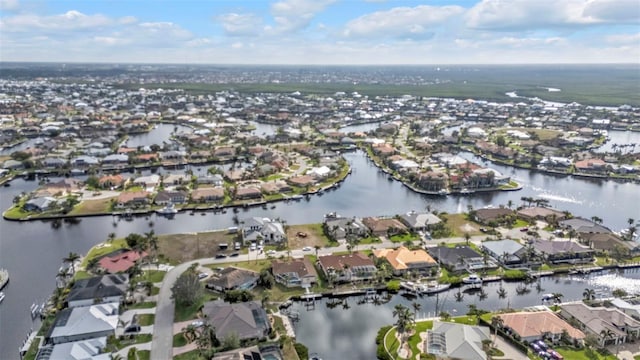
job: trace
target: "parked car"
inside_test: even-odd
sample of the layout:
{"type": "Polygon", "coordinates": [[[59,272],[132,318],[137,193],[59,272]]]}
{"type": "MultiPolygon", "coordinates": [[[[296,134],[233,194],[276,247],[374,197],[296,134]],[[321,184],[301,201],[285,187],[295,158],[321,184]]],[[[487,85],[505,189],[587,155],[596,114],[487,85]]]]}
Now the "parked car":
{"type": "Polygon", "coordinates": [[[228,256],[231,257],[238,257],[239,255],[239,253],[235,252],[233,253],[232,253],[228,256]]]}
{"type": "Polygon", "coordinates": [[[308,246],[306,246],[301,250],[306,251],[311,251],[312,249],[312,248],[308,246]]]}
{"type": "Polygon", "coordinates": [[[525,227],[520,229],[521,232],[525,232],[529,231],[529,228],[525,227]]]}
{"type": "Polygon", "coordinates": [[[140,332],[141,328],[141,326],[137,324],[132,324],[125,328],[124,332],[125,334],[130,333],[135,333],[140,332]]]}
{"type": "Polygon", "coordinates": [[[265,253],[267,253],[267,255],[272,256],[276,255],[276,251],[274,250],[269,250],[265,253]]]}
{"type": "Polygon", "coordinates": [[[223,259],[227,257],[227,255],[223,254],[218,254],[214,257],[217,259],[223,259]]]}
{"type": "Polygon", "coordinates": [[[198,274],[198,279],[202,280],[203,279],[208,277],[209,275],[206,273],[202,272],[198,274]]]}
{"type": "Polygon", "coordinates": [[[192,322],[191,325],[195,327],[200,327],[204,325],[204,322],[201,320],[196,320],[192,322]]]}

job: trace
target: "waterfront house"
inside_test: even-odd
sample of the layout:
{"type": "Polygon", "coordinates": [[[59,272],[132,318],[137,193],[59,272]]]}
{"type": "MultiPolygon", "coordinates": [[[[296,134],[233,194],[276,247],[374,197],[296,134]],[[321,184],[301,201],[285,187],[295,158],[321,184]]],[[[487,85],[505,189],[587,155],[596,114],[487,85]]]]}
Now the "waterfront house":
{"type": "Polygon", "coordinates": [[[361,252],[355,252],[351,254],[339,255],[329,255],[319,256],[317,262],[319,267],[327,277],[334,277],[336,282],[349,282],[359,280],[365,280],[370,279],[373,277],[377,270],[373,261],[361,252]]]}
{"type": "Polygon", "coordinates": [[[159,185],[160,183],[160,176],[155,174],[151,174],[153,175],[139,177],[133,180],[133,184],[136,185],[141,186],[148,189],[152,189],[159,185]]]}
{"type": "Polygon", "coordinates": [[[244,243],[246,244],[252,242],[264,241],[265,243],[274,244],[280,243],[286,240],[286,234],[283,226],[281,222],[267,218],[253,217],[245,220],[240,229],[244,243]]]}
{"type": "Polygon", "coordinates": [[[122,192],[118,195],[117,202],[117,206],[120,207],[134,206],[134,207],[146,205],[149,201],[148,196],[150,195],[145,191],[126,191],[122,192]]]}
{"type": "Polygon", "coordinates": [[[43,167],[50,169],[57,169],[61,168],[65,166],[67,162],[63,159],[61,158],[51,157],[47,157],[41,161],[43,167]]]}
{"type": "Polygon", "coordinates": [[[316,269],[307,257],[304,257],[299,259],[281,260],[276,260],[272,261],[272,273],[276,281],[277,282],[287,287],[308,287],[317,282],[318,280],[316,269]]]}
{"type": "Polygon", "coordinates": [[[99,164],[99,160],[97,158],[90,156],[83,155],[72,159],[70,162],[71,166],[81,168],[93,166],[99,164]]]}
{"type": "Polygon", "coordinates": [[[563,229],[573,230],[580,234],[583,233],[611,233],[611,230],[590,220],[585,219],[583,218],[577,217],[560,221],[559,224],[563,229]]]}
{"type": "Polygon", "coordinates": [[[369,230],[360,219],[355,217],[351,218],[341,217],[325,217],[324,226],[327,235],[336,241],[341,241],[346,239],[347,235],[352,235],[358,237],[365,237],[369,234],[369,230]]]}
{"type": "Polygon", "coordinates": [[[396,152],[396,150],[392,145],[385,143],[379,143],[381,144],[376,144],[372,145],[372,149],[373,153],[379,156],[384,157],[392,155],[396,152]]]}
{"type": "Polygon", "coordinates": [[[448,184],[449,180],[449,176],[445,173],[440,171],[427,171],[419,174],[417,182],[418,186],[423,189],[430,192],[439,192],[447,189],[448,184]]]}
{"type": "Polygon", "coordinates": [[[83,182],[77,179],[69,178],[65,178],[55,182],[48,183],[42,187],[49,192],[55,194],[60,193],[65,194],[69,194],[80,191],[83,187],[83,182]]]}
{"type": "Polygon", "coordinates": [[[225,192],[223,187],[204,187],[195,189],[191,193],[191,197],[194,202],[212,202],[219,201],[223,200],[225,196],[225,192]]]}
{"type": "Polygon", "coordinates": [[[287,182],[293,186],[302,187],[310,186],[316,183],[316,179],[309,175],[300,175],[302,176],[297,176],[291,177],[287,179],[287,182]]]}
{"type": "Polygon", "coordinates": [[[611,254],[617,251],[621,253],[629,252],[632,255],[637,254],[640,250],[640,243],[633,241],[624,241],[618,236],[612,233],[581,233],[580,235],[581,243],[588,245],[590,248],[599,253],[604,253],[611,254]]]}
{"type": "Polygon", "coordinates": [[[167,174],[162,180],[162,182],[165,187],[169,186],[188,185],[190,184],[192,179],[190,175],[182,174],[167,174]]]}
{"type": "Polygon", "coordinates": [[[415,232],[420,231],[427,231],[432,226],[441,222],[441,219],[437,216],[431,213],[427,212],[420,212],[410,211],[410,212],[400,215],[400,220],[410,229],[415,232]]]}
{"type": "Polygon", "coordinates": [[[452,272],[461,272],[465,271],[474,272],[486,269],[496,268],[497,266],[494,261],[489,258],[485,259],[485,257],[468,246],[463,245],[459,245],[454,247],[442,246],[433,247],[428,249],[429,254],[436,259],[442,267],[443,266],[452,272]]]}
{"type": "Polygon", "coordinates": [[[640,321],[640,302],[637,298],[631,299],[627,299],[615,298],[610,301],[611,305],[617,309],[623,312],[634,319],[640,321]]]}
{"type": "Polygon", "coordinates": [[[503,328],[518,335],[522,340],[530,342],[543,339],[545,337],[555,342],[560,340],[564,330],[568,333],[570,339],[581,343],[586,335],[580,330],[575,328],[552,312],[547,310],[542,311],[533,311],[506,313],[498,315],[503,321],[503,328]]]}
{"type": "Polygon", "coordinates": [[[259,276],[256,272],[244,269],[233,267],[227,267],[216,273],[214,273],[211,279],[207,281],[206,287],[221,292],[235,290],[248,290],[252,289],[256,286],[259,276]]]}
{"type": "Polygon", "coordinates": [[[569,240],[547,240],[537,239],[530,243],[538,254],[540,254],[544,256],[547,262],[554,264],[566,263],[575,264],[589,263],[593,262],[594,250],[569,240]]]}
{"type": "Polygon", "coordinates": [[[2,167],[5,169],[11,170],[15,170],[24,168],[24,166],[23,162],[11,159],[4,161],[2,167]]]}
{"type": "Polygon", "coordinates": [[[57,344],[78,341],[106,336],[114,335],[118,324],[119,314],[119,303],[114,302],[87,306],[83,306],[65,309],[59,312],[56,317],[46,336],[46,342],[50,344],[57,344]]]}
{"type": "Polygon", "coordinates": [[[504,239],[505,240],[487,241],[482,242],[482,250],[488,253],[492,257],[500,263],[507,266],[519,265],[524,263],[526,259],[526,250],[524,246],[514,240],[504,239]]]}
{"type": "Polygon", "coordinates": [[[219,174],[213,174],[211,175],[203,176],[199,176],[196,181],[199,184],[210,184],[214,186],[223,186],[224,182],[224,178],[219,174]]]}
{"type": "Polygon", "coordinates": [[[591,307],[581,302],[562,304],[560,315],[569,321],[580,323],[581,330],[588,334],[592,334],[598,337],[599,345],[604,346],[611,344],[623,343],[628,341],[637,339],[640,335],[640,321],[634,319],[619,309],[600,307],[591,307]],[[609,335],[604,334],[609,331],[609,335]]]}
{"type": "Polygon", "coordinates": [[[124,154],[112,154],[105,156],[102,160],[102,164],[105,165],[127,164],[129,160],[128,156],[124,154]]]}
{"type": "Polygon", "coordinates": [[[112,274],[125,272],[135,265],[139,260],[147,256],[147,253],[143,251],[139,252],[127,249],[120,249],[106,255],[101,258],[98,262],[98,267],[104,271],[112,274]]]}
{"type": "Polygon", "coordinates": [[[425,251],[421,249],[415,250],[411,250],[401,245],[398,249],[379,249],[372,252],[377,259],[385,259],[391,266],[394,275],[402,275],[408,273],[426,275],[430,274],[433,269],[437,269],[438,265],[436,261],[425,251]]]}
{"type": "Polygon", "coordinates": [[[440,321],[434,321],[432,329],[428,330],[424,346],[424,352],[430,354],[436,355],[437,358],[475,360],[487,360],[487,355],[483,349],[484,347],[483,342],[491,340],[490,335],[490,331],[488,327],[474,326],[440,321]]]}
{"type": "Polygon", "coordinates": [[[258,340],[265,339],[271,330],[270,322],[265,311],[257,301],[231,304],[218,300],[205,303],[202,309],[203,314],[208,323],[212,325],[216,330],[216,336],[220,339],[224,339],[230,336],[236,336],[239,341],[258,340]]]}
{"type": "Polygon", "coordinates": [[[66,299],[69,307],[86,306],[94,304],[97,302],[104,303],[108,303],[112,302],[121,303],[126,295],[129,279],[129,275],[125,273],[118,273],[91,277],[91,278],[76,280],[73,285],[66,299]]]}
{"type": "Polygon", "coordinates": [[[474,220],[480,223],[484,224],[488,224],[492,222],[499,223],[503,222],[509,216],[514,214],[513,210],[506,208],[484,208],[482,209],[475,210],[474,220]]]}
{"type": "Polygon", "coordinates": [[[262,198],[262,194],[259,188],[251,186],[242,186],[244,187],[239,187],[236,189],[235,198],[239,200],[259,199],[262,198]]]}
{"type": "Polygon", "coordinates": [[[542,207],[527,207],[522,209],[521,209],[516,212],[517,216],[522,219],[528,221],[543,220],[549,222],[554,222],[550,220],[555,220],[555,222],[563,220],[565,217],[565,213],[550,208],[542,207]]]}
{"type": "Polygon", "coordinates": [[[579,172],[592,173],[600,173],[606,171],[606,164],[604,160],[600,159],[584,159],[586,160],[576,161],[574,165],[575,169],[579,172]]]}
{"type": "Polygon", "coordinates": [[[393,218],[364,217],[362,221],[365,226],[369,229],[370,233],[376,236],[390,236],[402,233],[406,233],[408,229],[404,224],[397,219],[393,218]]]}
{"type": "Polygon", "coordinates": [[[154,203],[159,205],[176,204],[181,204],[186,202],[188,198],[188,193],[184,191],[159,191],[154,199],[154,203]]]}
{"type": "Polygon", "coordinates": [[[52,208],[57,204],[57,200],[55,198],[47,196],[43,196],[41,197],[36,197],[27,201],[23,206],[24,211],[31,212],[41,212],[50,210],[52,208]]]}
{"type": "Polygon", "coordinates": [[[90,339],[44,346],[39,349],[38,354],[35,360],[110,360],[114,358],[111,353],[105,351],[107,344],[107,337],[105,336],[90,339]]]}
{"type": "Polygon", "coordinates": [[[269,194],[274,194],[287,192],[291,191],[291,188],[285,181],[281,180],[274,180],[276,181],[265,182],[261,184],[261,189],[264,193],[269,194]]]}

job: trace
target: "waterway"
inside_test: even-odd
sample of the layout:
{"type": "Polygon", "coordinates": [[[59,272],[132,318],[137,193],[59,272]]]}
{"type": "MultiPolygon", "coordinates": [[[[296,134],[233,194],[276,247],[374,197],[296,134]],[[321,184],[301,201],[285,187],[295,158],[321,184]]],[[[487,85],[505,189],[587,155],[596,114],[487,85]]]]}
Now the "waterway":
{"type": "MultiPolygon", "coordinates": [[[[364,216],[397,214],[412,210],[423,210],[428,207],[434,210],[453,212],[466,211],[468,203],[475,208],[506,203],[510,200],[519,205],[523,196],[548,198],[551,206],[587,217],[598,216],[604,220],[604,224],[616,230],[626,227],[627,218],[640,219],[640,185],[599,180],[590,180],[546,175],[541,173],[495,165],[496,170],[511,176],[524,186],[521,191],[485,193],[462,196],[439,197],[416,194],[398,182],[391,181],[368,160],[362,151],[344,154],[352,169],[352,174],[336,189],[297,202],[277,203],[275,209],[249,208],[238,213],[239,218],[255,216],[280,217],[290,224],[321,222],[324,214],[335,211],[346,216],[364,216]]],[[[55,275],[65,256],[70,252],[84,254],[94,245],[105,240],[109,232],[115,232],[118,237],[123,237],[132,232],[142,233],[150,230],[149,222],[154,221],[153,231],[160,234],[201,231],[226,228],[233,225],[233,211],[226,214],[206,213],[206,216],[191,216],[187,213],[179,213],[171,220],[154,215],[118,222],[115,227],[111,216],[84,218],[76,225],[65,223],[55,231],[49,222],[37,221],[21,223],[0,220],[0,267],[7,268],[11,275],[11,282],[5,290],[6,298],[0,306],[0,359],[13,359],[20,344],[32,324],[29,314],[29,307],[35,301],[40,302],[50,295],[55,285],[55,275]]],[[[7,187],[0,187],[0,209],[8,209],[15,195],[35,189],[38,182],[16,179],[7,187]]],[[[472,159],[471,154],[464,155],[472,159]]]]}
{"type": "Polygon", "coordinates": [[[598,298],[610,296],[612,289],[623,288],[628,291],[640,291],[640,270],[625,270],[623,278],[614,272],[603,272],[586,276],[561,276],[541,279],[539,291],[535,283],[528,286],[529,293],[517,296],[516,288],[520,283],[506,282],[487,283],[483,287],[487,297],[481,300],[477,293],[464,293],[463,300],[459,302],[454,298],[459,289],[451,289],[436,296],[406,297],[402,295],[396,295],[387,304],[375,305],[371,303],[357,304],[361,297],[352,297],[346,300],[346,307],[341,305],[331,308],[326,305],[333,299],[318,299],[313,308],[304,302],[295,302],[291,309],[299,315],[299,320],[293,322],[297,340],[305,344],[311,353],[316,353],[324,359],[338,359],[343,358],[368,360],[376,358],[376,346],[374,342],[378,329],[394,323],[393,311],[394,305],[401,304],[413,310],[413,302],[420,304],[421,308],[416,314],[418,319],[431,318],[441,311],[447,312],[453,316],[461,316],[467,313],[469,304],[473,304],[481,309],[494,310],[509,307],[517,309],[543,304],[541,300],[544,293],[563,293],[563,301],[581,300],[583,291],[587,288],[594,289],[598,298]],[[500,298],[497,292],[501,285],[507,292],[506,297],[500,298]],[[624,278],[624,283],[616,280],[624,278]]]}
{"type": "Polygon", "coordinates": [[[186,126],[171,124],[158,124],[152,129],[146,133],[130,135],[124,145],[130,147],[134,148],[154,145],[155,144],[162,146],[163,142],[171,142],[170,138],[173,134],[184,133],[190,133],[194,131],[191,128],[186,126]]]}

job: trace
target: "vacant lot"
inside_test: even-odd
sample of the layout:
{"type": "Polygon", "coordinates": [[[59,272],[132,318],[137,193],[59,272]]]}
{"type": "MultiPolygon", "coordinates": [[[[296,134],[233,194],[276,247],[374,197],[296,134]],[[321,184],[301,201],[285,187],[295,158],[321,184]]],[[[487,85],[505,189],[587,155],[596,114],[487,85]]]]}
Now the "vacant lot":
{"type": "Polygon", "coordinates": [[[447,218],[447,225],[453,232],[453,237],[460,237],[467,233],[472,236],[477,235],[481,235],[480,229],[481,225],[466,219],[466,214],[448,214],[443,217],[447,218]]]}
{"type": "Polygon", "coordinates": [[[287,234],[290,249],[296,249],[308,246],[314,247],[315,246],[325,247],[329,244],[329,240],[324,234],[322,230],[322,224],[306,224],[304,225],[293,225],[288,227],[287,234]]]}
{"type": "Polygon", "coordinates": [[[79,204],[75,206],[73,210],[68,215],[80,215],[84,214],[105,213],[110,211],[110,202],[111,198],[105,198],[107,199],[85,200],[79,204]]]}
{"type": "Polygon", "coordinates": [[[180,263],[191,260],[207,257],[212,257],[219,253],[219,244],[225,243],[229,245],[229,249],[233,249],[233,244],[236,240],[237,234],[231,234],[226,231],[215,231],[211,232],[193,233],[162,235],[158,237],[159,253],[164,254],[171,263],[180,263]]]}

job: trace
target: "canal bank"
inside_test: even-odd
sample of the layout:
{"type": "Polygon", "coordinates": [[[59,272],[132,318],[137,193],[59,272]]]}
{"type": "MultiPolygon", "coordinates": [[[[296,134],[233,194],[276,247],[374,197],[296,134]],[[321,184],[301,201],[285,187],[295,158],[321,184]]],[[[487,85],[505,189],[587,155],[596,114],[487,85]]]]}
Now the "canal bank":
{"type": "MultiPolygon", "coordinates": [[[[78,224],[64,223],[57,229],[52,229],[50,221],[13,222],[0,220],[0,266],[11,273],[11,282],[4,290],[6,297],[0,308],[0,359],[14,359],[18,347],[30,328],[36,326],[30,320],[29,307],[34,302],[40,303],[51,294],[55,285],[55,275],[68,252],[86,254],[92,246],[107,239],[108,234],[112,232],[118,237],[124,237],[133,232],[142,233],[152,230],[157,234],[163,234],[208,231],[234,226],[234,216],[240,219],[256,216],[285,219],[289,225],[320,222],[326,213],[336,212],[344,216],[370,216],[406,213],[411,210],[421,211],[427,208],[452,213],[466,211],[468,204],[476,209],[491,205],[495,206],[508,203],[521,204],[521,197],[547,198],[552,207],[586,217],[597,216],[603,219],[605,225],[615,230],[627,227],[627,218],[640,219],[640,209],[637,205],[640,186],[636,184],[575,179],[568,177],[558,177],[495,165],[496,170],[508,174],[523,186],[522,190],[515,192],[481,193],[462,196],[430,196],[415,193],[398,182],[391,181],[368,161],[364,153],[359,151],[344,154],[352,169],[352,173],[338,188],[298,201],[278,203],[276,209],[264,209],[260,207],[238,209],[239,213],[203,212],[204,216],[191,216],[183,211],[171,219],[154,214],[134,218],[130,221],[113,221],[112,217],[98,217],[84,218],[78,224]]],[[[19,178],[11,182],[11,187],[0,187],[0,208],[5,209],[11,205],[14,197],[22,192],[30,192],[38,186],[37,182],[19,178]]],[[[370,345],[375,337],[375,333],[368,340],[370,345]]]]}

